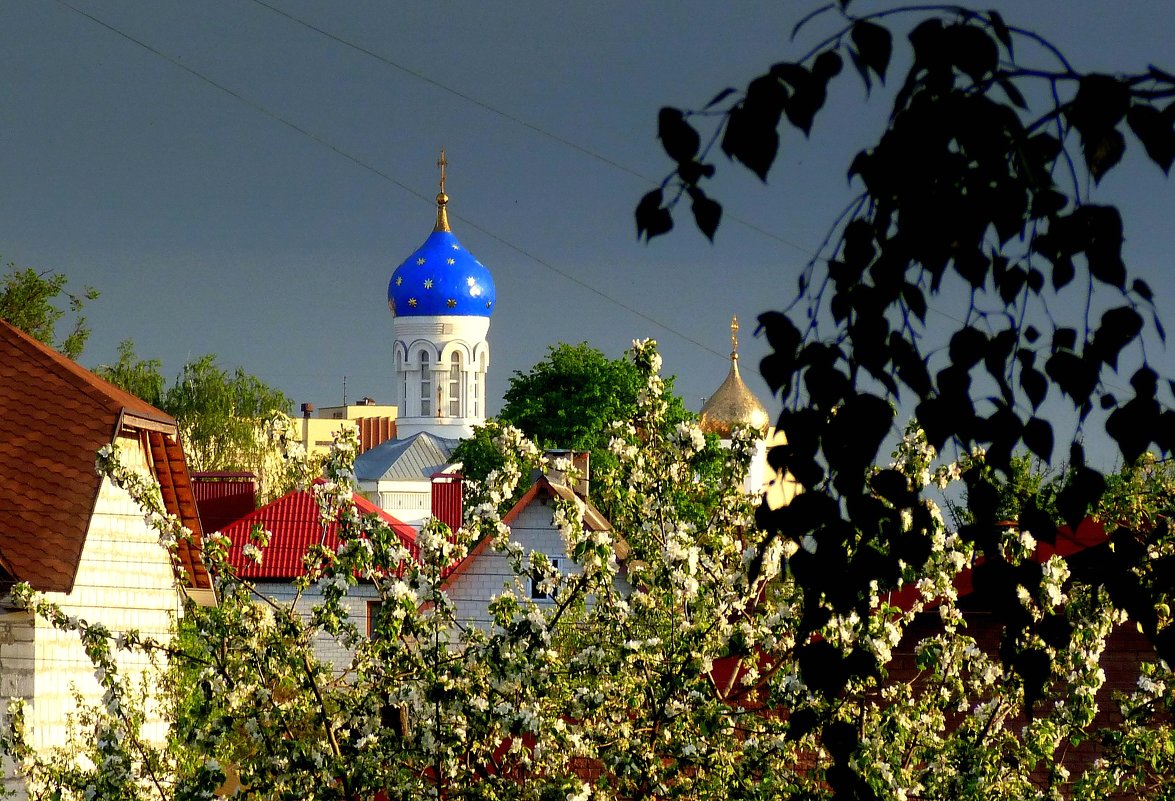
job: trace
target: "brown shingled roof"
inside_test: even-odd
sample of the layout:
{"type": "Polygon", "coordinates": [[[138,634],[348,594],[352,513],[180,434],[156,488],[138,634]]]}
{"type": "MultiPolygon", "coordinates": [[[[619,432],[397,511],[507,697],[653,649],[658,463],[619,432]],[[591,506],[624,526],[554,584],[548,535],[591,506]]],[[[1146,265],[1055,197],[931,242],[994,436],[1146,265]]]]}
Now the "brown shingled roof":
{"type": "MultiPolygon", "coordinates": [[[[101,483],[95,468],[96,451],[114,440],[124,426],[158,438],[160,454],[151,453],[158,479],[174,488],[167,508],[200,534],[182,452],[175,440],[176,426],[174,418],[99,377],[7,323],[0,320],[0,578],[28,581],[36,590],[70,592],[101,483]],[[185,513],[184,492],[191,511],[185,513]]],[[[181,550],[180,559],[197,587],[209,587],[207,572],[201,573],[198,544],[181,550]]]]}

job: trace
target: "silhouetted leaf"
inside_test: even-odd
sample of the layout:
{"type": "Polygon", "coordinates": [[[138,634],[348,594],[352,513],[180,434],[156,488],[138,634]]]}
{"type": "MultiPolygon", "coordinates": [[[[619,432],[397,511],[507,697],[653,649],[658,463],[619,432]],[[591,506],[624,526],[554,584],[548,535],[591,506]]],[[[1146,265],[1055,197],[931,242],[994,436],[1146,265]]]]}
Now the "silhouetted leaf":
{"type": "Polygon", "coordinates": [[[850,36],[864,64],[876,74],[880,82],[884,84],[886,73],[892,53],[892,36],[886,28],[864,20],[858,20],[853,25],[850,36]]]}
{"type": "Polygon", "coordinates": [[[1046,421],[1037,417],[1032,417],[1025,423],[1022,435],[1025,445],[1035,454],[1046,463],[1050,461],[1054,445],[1052,426],[1046,421]]]}
{"type": "Polygon", "coordinates": [[[1085,517],[1088,511],[1101,497],[1105,490],[1105,480],[1101,473],[1080,463],[1072,469],[1068,484],[1058,493],[1056,502],[1057,508],[1066,523],[1075,531],[1085,517]]]}
{"type": "Polygon", "coordinates": [[[913,505],[914,496],[909,487],[909,480],[898,470],[894,469],[880,470],[870,478],[870,486],[875,493],[888,501],[898,508],[906,508],[913,505]]]}
{"type": "Polygon", "coordinates": [[[712,241],[722,215],[722,208],[720,204],[705,195],[703,191],[696,187],[690,187],[689,192],[691,200],[691,209],[699,229],[712,241]]]}
{"type": "Polygon", "coordinates": [[[949,57],[958,69],[976,82],[995,72],[998,64],[998,49],[995,43],[982,28],[969,24],[960,24],[947,27],[945,32],[949,43],[950,52],[949,57]]]}
{"type": "Polygon", "coordinates": [[[1014,58],[1013,47],[1013,43],[1010,32],[1001,15],[996,10],[989,10],[988,15],[991,26],[993,32],[1006,49],[1010,58],[1014,58]]]}
{"type": "Polygon", "coordinates": [[[1045,370],[1049,378],[1066,394],[1070,396],[1076,406],[1090,402],[1093,390],[1097,384],[1098,370],[1083,359],[1068,351],[1057,351],[1050,356],[1045,365],[1045,370]]]}
{"type": "Polygon", "coordinates": [[[732,87],[727,87],[721,91],[716,95],[705,105],[704,109],[709,109],[736,92],[736,90],[732,87]]]}
{"type": "Polygon", "coordinates": [[[721,145],[724,152],[730,157],[739,161],[765,182],[767,174],[776,157],[779,146],[779,139],[775,128],[779,116],[772,119],[767,115],[752,112],[745,105],[730,111],[721,145]]]}
{"type": "Polygon", "coordinates": [[[1075,350],[1077,339],[1077,330],[1072,328],[1064,327],[1055,330],[1053,336],[1051,346],[1053,350],[1057,350],[1061,349],[1068,350],[1075,350]]]}
{"type": "Polygon", "coordinates": [[[1001,75],[997,77],[997,82],[1012,103],[1017,107],[1023,109],[1028,109],[1027,104],[1023,96],[1012,81],[1001,75]]]}
{"type": "Polygon", "coordinates": [[[1096,183],[1111,169],[1119,163],[1125,151],[1125,141],[1123,135],[1115,129],[1109,129],[1096,136],[1083,137],[1083,150],[1087,165],[1096,183]]]}
{"type": "Polygon", "coordinates": [[[1100,133],[1113,128],[1126,116],[1131,104],[1131,94],[1129,86],[1122,80],[1113,76],[1101,74],[1090,74],[1081,77],[1076,95],[1065,111],[1065,115],[1069,122],[1080,131],[1084,139],[1086,132],[1100,133]]]}
{"type": "Polygon", "coordinates": [[[643,196],[635,211],[638,238],[643,237],[647,240],[665,233],[672,229],[673,225],[672,217],[668,209],[661,207],[662,199],[662,190],[658,189],[650,192],[643,196]]]}
{"type": "Polygon", "coordinates": [[[1135,279],[1132,284],[1132,291],[1144,300],[1148,302],[1153,302],[1153,293],[1148,284],[1141,279],[1135,279]]]}
{"type": "Polygon", "coordinates": [[[983,332],[971,326],[967,326],[956,332],[951,339],[949,349],[949,355],[953,364],[958,367],[969,368],[983,359],[988,345],[988,338],[983,332]]]}
{"type": "Polygon", "coordinates": [[[713,165],[701,163],[695,160],[683,162],[678,165],[677,172],[679,176],[686,185],[695,185],[702,177],[709,178],[715,174],[715,169],[713,165]]]}
{"type": "Polygon", "coordinates": [[[843,68],[843,61],[839,54],[834,50],[828,50],[819,54],[815,59],[813,63],[812,72],[817,78],[826,83],[832,78],[839,74],[843,68]]]}
{"type": "Polygon", "coordinates": [[[1143,145],[1151,159],[1167,173],[1175,159],[1175,132],[1169,119],[1161,112],[1147,104],[1136,104],[1131,106],[1127,114],[1127,122],[1132,131],[1143,145]]]}
{"type": "Polygon", "coordinates": [[[869,68],[863,60],[859,52],[853,47],[848,48],[850,57],[854,67],[862,79],[867,94],[871,93],[872,83],[872,79],[869,68]]]}
{"type": "Polygon", "coordinates": [[[1047,394],[1048,383],[1044,374],[1034,368],[1022,368],[1020,375],[1020,383],[1029,399],[1033,409],[1037,409],[1044,400],[1047,394]]]}
{"type": "Polygon", "coordinates": [[[1095,333],[1091,347],[1094,356],[1112,368],[1117,369],[1119,354],[1124,347],[1137,338],[1142,329],[1143,323],[1142,319],[1135,310],[1127,305],[1109,310],[1103,314],[1100,325],[1095,333]]]}
{"type": "Polygon", "coordinates": [[[842,654],[837,648],[826,640],[819,640],[805,644],[796,649],[801,678],[808,687],[826,697],[836,696],[843,689],[848,677],[844,669],[842,654]]]}
{"type": "Polygon", "coordinates": [[[700,146],[700,137],[696,130],[685,120],[684,113],[678,109],[664,106],[660,111],[658,117],[658,135],[667,153],[674,161],[681,162],[691,161],[697,153],[700,146]]]}

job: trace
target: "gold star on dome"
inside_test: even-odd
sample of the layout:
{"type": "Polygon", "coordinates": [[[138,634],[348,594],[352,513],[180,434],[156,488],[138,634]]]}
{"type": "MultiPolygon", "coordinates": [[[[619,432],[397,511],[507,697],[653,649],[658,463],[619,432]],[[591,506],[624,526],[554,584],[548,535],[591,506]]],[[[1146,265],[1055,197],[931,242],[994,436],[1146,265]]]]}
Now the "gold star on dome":
{"type": "Polygon", "coordinates": [[[417,265],[421,265],[425,264],[425,258],[420,256],[417,260],[417,265]]]}
{"type": "Polygon", "coordinates": [[[447,306],[450,308],[455,308],[457,304],[457,300],[455,298],[451,298],[447,300],[447,306]]]}
{"type": "Polygon", "coordinates": [[[418,300],[414,297],[410,297],[408,301],[408,305],[412,308],[416,308],[418,304],[418,300]]]}
{"type": "Polygon", "coordinates": [[[447,260],[447,264],[451,265],[455,264],[455,259],[451,258],[450,258],[448,259],[447,260]]]}
{"type": "Polygon", "coordinates": [[[432,278],[427,278],[429,279],[425,279],[423,285],[425,289],[431,289],[434,283],[432,278]]]}
{"type": "Polygon", "coordinates": [[[460,250],[460,246],[457,244],[452,244],[451,247],[454,251],[460,250]]]}
{"type": "Polygon", "coordinates": [[[396,287],[402,285],[403,281],[403,277],[401,276],[397,276],[395,280],[396,287]]]}

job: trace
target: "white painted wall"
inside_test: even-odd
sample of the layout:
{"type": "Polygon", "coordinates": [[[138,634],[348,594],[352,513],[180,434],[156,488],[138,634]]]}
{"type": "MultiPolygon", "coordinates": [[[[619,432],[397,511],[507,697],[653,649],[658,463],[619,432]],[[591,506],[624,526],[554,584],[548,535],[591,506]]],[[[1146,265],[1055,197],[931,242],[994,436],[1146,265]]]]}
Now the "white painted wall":
{"type": "MultiPolygon", "coordinates": [[[[457,607],[457,615],[460,620],[485,628],[490,625],[489,601],[513,583],[516,577],[508,558],[491,547],[487,547],[477,558],[464,568],[447,590],[447,594],[457,607]]],[[[525,552],[539,552],[559,561],[559,570],[565,574],[576,575],[582,572],[582,567],[567,556],[562,535],[552,522],[554,503],[550,498],[544,502],[536,499],[521,512],[511,526],[511,538],[520,544],[525,552]]],[[[520,578],[522,597],[529,598],[530,588],[528,579],[520,578]]],[[[554,604],[552,600],[536,600],[540,604],[554,604]]],[[[621,591],[629,591],[628,585],[622,582],[621,591]]]]}
{"type": "MultiPolygon", "coordinates": [[[[368,603],[379,599],[373,583],[360,582],[357,586],[352,586],[344,600],[344,605],[351,621],[357,625],[361,634],[367,634],[368,603]]],[[[345,669],[354,656],[354,650],[345,648],[336,638],[320,634],[314,641],[315,655],[322,661],[332,663],[338,672],[345,669]]],[[[256,588],[262,594],[280,604],[289,605],[295,601],[296,591],[291,583],[275,582],[257,582],[256,588]]],[[[297,610],[303,619],[308,619],[313,606],[322,601],[322,594],[312,585],[298,600],[297,610]]]]}
{"type": "MultiPolygon", "coordinates": [[[[102,622],[114,632],[136,629],[143,635],[167,642],[174,621],[183,607],[170,557],[158,540],[158,535],[146,525],[143,514],[128,494],[104,480],[100,489],[73,588],[71,593],[46,593],[46,599],[58,604],[65,613],[92,622],[102,622]]],[[[75,686],[87,702],[99,703],[102,695],[89,658],[85,655],[76,632],[56,630],[44,620],[33,621],[26,612],[10,612],[0,615],[0,689],[4,698],[19,697],[26,699],[26,719],[32,744],[39,749],[65,744],[67,732],[66,717],[76,706],[73,696],[75,686]]],[[[122,653],[118,659],[122,673],[137,680],[153,672],[147,657],[122,653]]],[[[127,462],[146,468],[148,459],[137,438],[121,437],[118,443],[127,462]]],[[[149,721],[144,733],[160,742],[166,735],[166,724],[158,718],[149,721]]],[[[19,783],[6,765],[5,784],[12,789],[19,783]]]]}

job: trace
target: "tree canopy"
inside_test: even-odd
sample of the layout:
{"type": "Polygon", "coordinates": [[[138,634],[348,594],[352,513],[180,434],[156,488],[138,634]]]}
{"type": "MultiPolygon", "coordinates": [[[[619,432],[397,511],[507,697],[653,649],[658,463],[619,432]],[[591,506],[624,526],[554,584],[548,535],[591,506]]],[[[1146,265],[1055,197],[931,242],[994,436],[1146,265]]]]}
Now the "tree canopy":
{"type": "Polygon", "coordinates": [[[290,415],[293,404],[281,391],[266,384],[240,367],[231,372],[221,367],[215,355],[210,354],[188,361],[169,387],[162,372],[162,363],[156,359],[140,359],[131,340],[120,343],[118,361],[112,365],[101,365],[94,370],[101,377],[162,409],[176,418],[190,469],[197,471],[250,471],[259,477],[262,498],[272,494],[268,479],[277,471],[280,457],[266,434],[266,420],[274,414],[290,415]]]}
{"type": "Polygon", "coordinates": [[[79,294],[67,291],[68,278],[63,274],[48,270],[41,271],[31,268],[19,268],[10,262],[0,285],[0,317],[38,340],[55,348],[71,359],[79,357],[90,334],[86,319],[81,313],[86,303],[99,298],[99,291],[85,286],[79,294]],[[57,304],[64,300],[73,318],[71,330],[62,338],[57,335],[57,325],[68,312],[57,304]]]}
{"type": "MultiPolygon", "coordinates": [[[[1165,173],[1175,158],[1175,75],[1153,65],[1138,73],[1083,73],[1043,36],[1008,23],[999,13],[940,4],[860,13],[855,3],[839,0],[802,19],[795,34],[812,42],[796,59],[776,63],[740,90],[725,89],[697,112],[664,107],[657,118],[661,143],[677,168],[636,206],[637,232],[651,238],[669,231],[677,208],[687,199],[697,226],[711,238],[721,221],[721,206],[704,189],[718,167],[711,159],[716,148],[766,181],[787,133],[809,134],[830,93],[845,86],[850,70],[873,98],[887,79],[892,88],[884,133],[874,145],[846,159],[846,172],[857,194],[832,226],[819,253],[802,272],[788,313],[765,312],[759,323],[773,351],[762,363],[763,376],[784,401],[778,424],[789,444],[771,450],[771,464],[789,470],[806,491],[788,508],[760,511],[759,524],[792,542],[814,537],[815,552],[798,552],[790,564],[810,610],[867,612],[871,588],[893,588],[905,565],[920,564],[931,554],[932,525],[917,509],[918,490],[894,471],[868,472],[893,432],[897,405],[911,406],[935,452],[986,450],[985,465],[1007,476],[1021,448],[1045,460],[1065,459],[1069,474],[1054,503],[1062,519],[1075,527],[1101,495],[1107,480],[1087,459],[1082,437],[1092,425],[1101,425],[1129,467],[1151,448],[1169,454],[1175,441],[1171,388],[1148,362],[1145,342],[1166,339],[1150,286],[1132,275],[1121,254],[1125,224],[1116,207],[1096,201],[1098,183],[1119,165],[1127,147],[1138,147],[1165,173]],[[931,299],[964,298],[946,331],[926,323],[931,299]],[[1066,404],[1076,420],[1074,437],[1056,435],[1058,418],[1046,404],[1066,404]],[[906,48],[899,60],[893,29],[908,22],[906,48]],[[878,498],[915,515],[911,529],[878,498]],[[889,74],[900,60],[906,74],[889,74]]],[[[1166,535],[1166,520],[1129,522],[1114,533],[1116,556],[1081,578],[1101,587],[1136,620],[1164,659],[1175,660],[1175,630],[1161,613],[1175,588],[1147,556],[1166,535]]],[[[959,533],[985,558],[975,582],[995,608],[1012,609],[1021,580],[999,549],[998,494],[976,470],[965,473],[970,521],[959,533]]],[[[1033,692],[1046,682],[1052,660],[1037,622],[1010,615],[1003,636],[1005,658],[1033,692]]],[[[1052,542],[1056,523],[1037,502],[1021,509],[1020,527],[1052,542]]],[[[851,654],[832,650],[812,670],[837,670],[851,654]]]]}
{"type": "MultiPolygon", "coordinates": [[[[496,419],[501,423],[516,427],[541,448],[587,451],[591,453],[591,469],[593,473],[615,465],[615,458],[608,450],[610,422],[632,418],[643,385],[642,378],[629,358],[609,359],[604,353],[585,342],[577,344],[559,343],[548,347],[547,355],[526,372],[514,371],[503,399],[504,404],[496,419]]],[[[501,467],[501,460],[486,431],[482,430],[459,446],[453,458],[463,460],[463,473],[470,478],[482,481],[493,468],[501,467]]],[[[671,378],[667,383],[668,420],[675,424],[691,417],[682,400],[673,393],[671,378]]]]}

